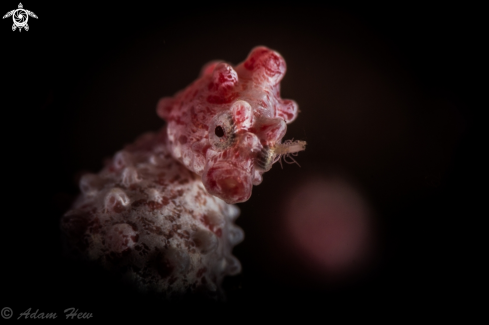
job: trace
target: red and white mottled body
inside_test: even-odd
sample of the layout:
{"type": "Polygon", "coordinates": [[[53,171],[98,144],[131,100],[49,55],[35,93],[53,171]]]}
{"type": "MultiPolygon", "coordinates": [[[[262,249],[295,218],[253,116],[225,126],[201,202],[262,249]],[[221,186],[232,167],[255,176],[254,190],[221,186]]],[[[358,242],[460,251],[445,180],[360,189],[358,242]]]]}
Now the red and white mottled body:
{"type": "Polygon", "coordinates": [[[305,142],[280,142],[286,131],[286,125],[297,116],[297,105],[292,100],[281,100],[279,93],[279,83],[285,72],[285,62],[279,54],[264,47],[256,47],[244,62],[234,68],[224,62],[214,62],[205,66],[199,79],[174,97],[161,99],[157,109],[159,116],[167,120],[168,125],[156,134],[148,133],[118,152],[98,174],[87,174],[80,181],[81,194],[71,209],[61,218],[61,227],[70,251],[123,273],[142,289],[165,292],[168,296],[202,290],[212,297],[219,297],[221,293],[220,284],[224,276],[239,273],[241,264],[231,253],[233,246],[243,239],[243,231],[232,223],[239,214],[239,209],[229,203],[246,201],[250,197],[252,186],[260,184],[264,172],[269,170],[278,157],[304,150],[305,142]]]}
{"type": "Polygon", "coordinates": [[[269,162],[265,157],[273,155],[273,148],[280,143],[286,132],[286,124],[292,122],[297,117],[298,107],[294,101],[280,98],[280,82],[286,71],[285,61],[280,54],[265,47],[255,47],[246,60],[235,67],[223,62],[211,62],[203,68],[200,78],[184,90],[171,97],[160,99],[157,110],[158,115],[168,122],[168,132],[170,151],[174,158],[183,163],[188,169],[201,176],[204,185],[208,192],[230,203],[244,202],[251,196],[252,186],[261,183],[263,173],[270,169],[271,165],[258,162],[269,162]]]}

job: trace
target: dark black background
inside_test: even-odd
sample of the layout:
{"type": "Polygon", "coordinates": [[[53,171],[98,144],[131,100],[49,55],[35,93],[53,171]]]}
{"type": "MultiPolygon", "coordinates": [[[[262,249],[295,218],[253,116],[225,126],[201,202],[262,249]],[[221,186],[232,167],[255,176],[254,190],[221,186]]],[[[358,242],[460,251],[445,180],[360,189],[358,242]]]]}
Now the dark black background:
{"type": "MultiPolygon", "coordinates": [[[[249,316],[259,311],[281,318],[293,313],[308,315],[321,314],[325,320],[343,310],[354,316],[363,306],[375,313],[385,313],[395,307],[403,308],[399,316],[440,306],[449,313],[466,306],[481,285],[478,278],[483,242],[477,230],[488,213],[481,209],[482,154],[486,147],[482,129],[476,127],[480,112],[488,106],[479,100],[481,89],[482,9],[468,6],[398,4],[349,6],[341,5],[316,6],[235,2],[224,4],[137,3],[23,2],[24,8],[35,12],[40,19],[29,18],[30,31],[12,32],[10,18],[1,21],[2,104],[3,144],[2,149],[3,209],[2,218],[1,307],[10,306],[16,314],[29,308],[60,314],[68,306],[94,313],[96,318],[148,316],[163,321],[179,316],[212,318],[249,316]],[[224,281],[229,302],[217,305],[200,302],[165,303],[152,296],[141,296],[120,285],[110,276],[62,258],[59,219],[77,193],[76,174],[83,170],[95,172],[102,167],[102,160],[142,133],[164,125],[154,112],[158,98],[171,95],[194,80],[203,64],[216,58],[239,64],[256,45],[265,45],[282,53],[289,68],[282,84],[282,97],[296,99],[302,112],[289,129],[287,137],[308,140],[308,149],[298,157],[303,168],[274,168],[244,205],[238,223],[244,229],[247,239],[233,250],[244,266],[242,274],[224,281]],[[357,182],[376,213],[378,238],[377,261],[372,269],[354,280],[335,285],[312,284],[293,256],[274,261],[270,234],[275,231],[271,210],[278,204],[284,188],[292,188],[303,176],[340,171],[357,182]],[[389,118],[398,118],[403,131],[392,140],[376,146],[377,140],[390,136],[389,118]],[[352,124],[364,133],[343,131],[352,124]],[[367,118],[385,112],[392,114],[385,118],[367,118]],[[379,88],[363,88],[362,84],[380,84],[379,88]],[[359,121],[351,117],[366,112],[359,121]]],[[[17,7],[16,1],[1,4],[3,14],[17,7]]]]}

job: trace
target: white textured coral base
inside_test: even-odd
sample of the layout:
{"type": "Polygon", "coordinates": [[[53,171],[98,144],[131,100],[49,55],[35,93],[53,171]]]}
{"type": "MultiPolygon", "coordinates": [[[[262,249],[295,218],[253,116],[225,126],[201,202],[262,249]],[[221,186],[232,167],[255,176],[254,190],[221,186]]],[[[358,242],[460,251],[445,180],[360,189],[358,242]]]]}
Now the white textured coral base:
{"type": "Polygon", "coordinates": [[[220,285],[224,276],[239,273],[241,268],[239,261],[231,254],[232,248],[243,239],[243,231],[232,223],[239,214],[239,209],[211,195],[205,190],[200,178],[171,157],[167,148],[166,128],[157,134],[149,133],[144,135],[118,153],[99,174],[88,174],[83,176],[80,182],[81,194],[70,211],[62,217],[61,226],[70,250],[74,253],[99,262],[107,268],[121,271],[143,290],[163,292],[170,296],[201,290],[211,296],[219,297],[222,293],[220,285]]]}

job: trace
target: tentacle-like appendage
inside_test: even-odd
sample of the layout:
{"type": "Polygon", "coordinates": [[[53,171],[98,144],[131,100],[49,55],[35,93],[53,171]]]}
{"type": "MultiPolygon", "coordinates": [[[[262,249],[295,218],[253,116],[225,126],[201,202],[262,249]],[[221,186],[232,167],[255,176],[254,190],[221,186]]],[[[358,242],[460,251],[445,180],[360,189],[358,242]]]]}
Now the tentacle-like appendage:
{"type": "Polygon", "coordinates": [[[264,146],[262,150],[258,153],[255,159],[255,167],[259,169],[259,170],[268,171],[274,163],[279,162],[283,169],[282,158],[285,163],[292,164],[296,164],[300,167],[299,163],[293,158],[290,156],[297,156],[299,152],[305,150],[306,142],[299,140],[295,141],[291,140],[287,140],[281,144],[277,144],[272,147],[264,146]]]}
{"type": "Polygon", "coordinates": [[[273,149],[274,153],[277,155],[274,162],[279,161],[283,169],[280,157],[285,163],[292,164],[296,164],[300,167],[299,163],[291,156],[297,156],[300,151],[304,151],[307,143],[304,141],[299,140],[295,141],[291,140],[287,140],[281,144],[276,144],[273,149]],[[293,161],[286,160],[290,159],[293,161]]]}

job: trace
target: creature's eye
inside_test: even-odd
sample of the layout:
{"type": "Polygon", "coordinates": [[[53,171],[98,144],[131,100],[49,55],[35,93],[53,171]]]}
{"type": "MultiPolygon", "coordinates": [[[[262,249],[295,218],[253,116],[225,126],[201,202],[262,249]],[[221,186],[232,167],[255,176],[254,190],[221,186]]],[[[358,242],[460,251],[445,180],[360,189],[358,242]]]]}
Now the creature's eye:
{"type": "Polygon", "coordinates": [[[223,128],[221,126],[217,126],[215,129],[215,133],[217,137],[218,136],[219,138],[224,136],[225,133],[224,132],[223,128]]]}
{"type": "Polygon", "coordinates": [[[236,131],[234,121],[230,112],[227,111],[220,114],[213,118],[209,127],[209,141],[213,148],[218,151],[222,151],[230,147],[235,144],[236,138],[236,131]]]}

